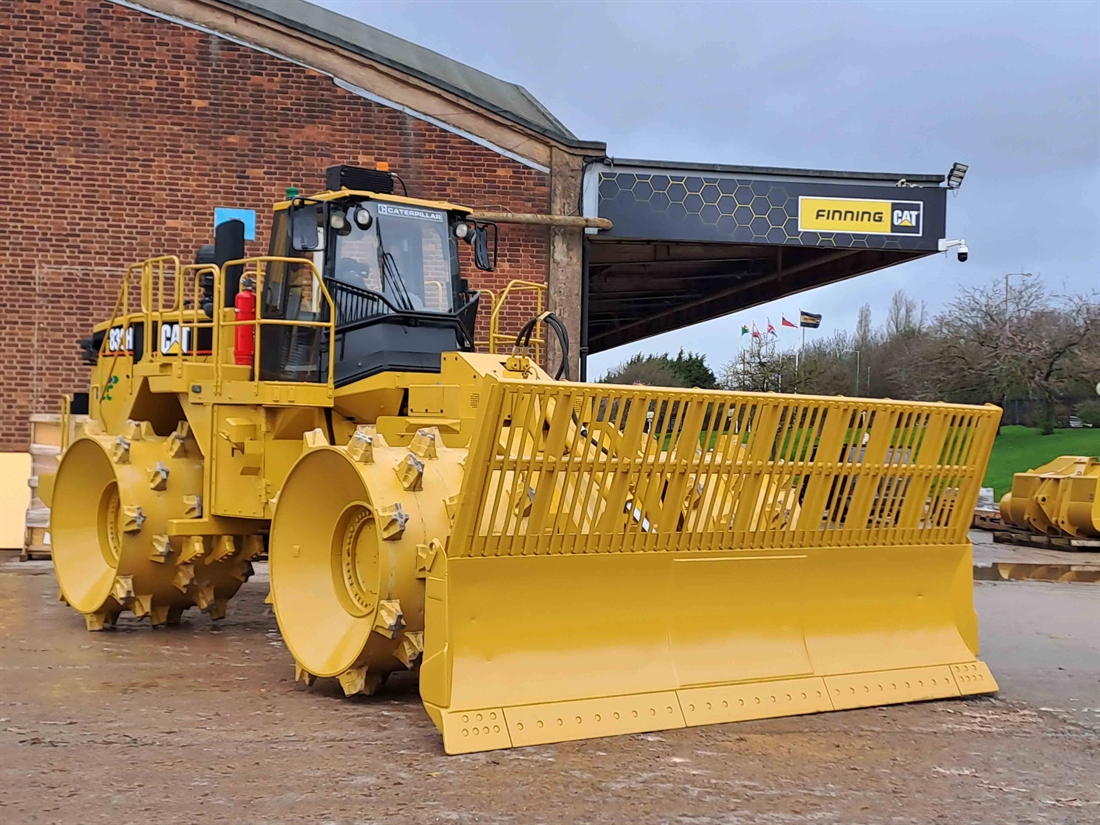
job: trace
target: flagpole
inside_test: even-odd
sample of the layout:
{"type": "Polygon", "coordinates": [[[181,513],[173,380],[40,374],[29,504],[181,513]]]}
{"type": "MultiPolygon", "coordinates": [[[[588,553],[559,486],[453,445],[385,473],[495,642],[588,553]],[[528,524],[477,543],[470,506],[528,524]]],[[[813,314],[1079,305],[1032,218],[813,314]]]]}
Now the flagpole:
{"type": "Polygon", "coordinates": [[[801,342],[800,347],[796,354],[796,359],[795,372],[797,380],[797,387],[801,388],[802,384],[800,374],[800,366],[802,359],[805,341],[805,327],[801,326],[801,342]]]}

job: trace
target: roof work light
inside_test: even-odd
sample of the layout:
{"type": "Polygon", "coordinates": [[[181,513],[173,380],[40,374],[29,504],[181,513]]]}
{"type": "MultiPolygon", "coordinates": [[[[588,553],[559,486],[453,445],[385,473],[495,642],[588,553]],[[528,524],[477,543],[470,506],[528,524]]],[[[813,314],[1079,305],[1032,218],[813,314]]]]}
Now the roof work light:
{"type": "Polygon", "coordinates": [[[948,174],[947,183],[947,189],[956,189],[960,188],[969,166],[955,161],[948,174]]]}

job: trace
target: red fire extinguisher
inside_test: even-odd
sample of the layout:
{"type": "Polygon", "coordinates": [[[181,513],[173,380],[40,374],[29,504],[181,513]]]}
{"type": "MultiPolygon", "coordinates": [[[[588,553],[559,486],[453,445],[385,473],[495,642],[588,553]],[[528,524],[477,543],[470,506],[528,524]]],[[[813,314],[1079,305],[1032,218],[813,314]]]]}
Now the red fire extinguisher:
{"type": "MultiPolygon", "coordinates": [[[[239,290],[235,298],[235,320],[239,322],[256,320],[256,302],[255,283],[251,278],[241,277],[239,290]]],[[[253,365],[255,349],[255,327],[251,325],[241,325],[235,327],[234,355],[236,364],[249,366],[253,365]]]]}

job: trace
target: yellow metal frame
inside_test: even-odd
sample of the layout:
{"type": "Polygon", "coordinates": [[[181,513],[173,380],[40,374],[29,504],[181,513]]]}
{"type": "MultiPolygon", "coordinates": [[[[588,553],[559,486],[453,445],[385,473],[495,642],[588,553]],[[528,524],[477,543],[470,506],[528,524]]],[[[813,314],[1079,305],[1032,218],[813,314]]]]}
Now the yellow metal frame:
{"type": "MultiPolygon", "coordinates": [[[[99,351],[101,358],[111,357],[110,365],[100,385],[100,397],[115,373],[120,355],[133,353],[124,347],[130,329],[138,320],[142,321],[143,361],[153,364],[167,360],[178,363],[214,361],[215,392],[219,392],[223,381],[229,380],[226,369],[239,366],[228,361],[232,350],[225,346],[224,333],[242,326],[252,326],[258,343],[260,328],[267,326],[316,327],[326,329],[334,341],[336,322],[336,307],[314,262],[308,259],[276,256],[255,256],[227,262],[225,268],[242,266],[242,277],[249,274],[254,280],[257,296],[262,296],[266,264],[285,263],[308,267],[311,274],[311,287],[320,298],[328,315],[328,321],[309,321],[266,318],[262,317],[262,300],[257,300],[256,319],[241,321],[226,319],[223,313],[225,287],[219,267],[213,264],[181,265],[176,256],[161,256],[128,265],[99,351]],[[166,323],[178,323],[181,331],[189,330],[192,352],[181,351],[179,355],[162,353],[158,342],[154,338],[154,324],[158,330],[166,323]],[[211,318],[204,317],[201,310],[201,277],[210,274],[215,285],[213,300],[215,310],[211,318]],[[198,333],[202,329],[211,329],[211,351],[197,352],[198,333]],[[120,346],[110,353],[110,330],[121,323],[120,346]],[[139,299],[137,308],[131,307],[133,297],[131,283],[136,279],[139,299]]],[[[262,382],[266,384],[325,384],[332,391],[335,349],[330,345],[327,368],[328,377],[326,382],[262,382]]],[[[249,384],[258,386],[260,348],[256,345],[249,384]]]]}
{"type": "MultiPolygon", "coordinates": [[[[221,328],[232,330],[244,326],[253,327],[255,345],[250,383],[255,387],[258,395],[260,382],[260,331],[263,327],[284,326],[328,329],[329,335],[327,378],[326,382],[279,382],[263,381],[265,385],[325,384],[331,393],[334,384],[336,313],[335,304],[315,264],[309,259],[278,256],[256,256],[227,262],[223,267],[227,270],[238,265],[242,266],[242,278],[249,274],[248,267],[253,267],[252,271],[257,299],[255,319],[243,321],[231,320],[218,320],[215,347],[219,353],[221,328]],[[262,317],[262,300],[264,281],[264,266],[268,263],[283,263],[308,266],[312,275],[311,287],[317,289],[326,306],[329,321],[309,321],[278,319],[266,319],[262,317]]],[[[220,393],[225,374],[223,360],[220,356],[215,363],[215,391],[220,393]]],[[[215,305],[220,307],[224,299],[223,279],[217,279],[215,305]]]]}
{"type": "Polygon", "coordinates": [[[60,443],[60,453],[63,454],[67,448],[70,440],[71,406],[73,398],[72,394],[63,394],[61,399],[60,422],[61,426],[60,443]]]}
{"type": "Polygon", "coordinates": [[[158,341],[154,340],[153,324],[159,332],[166,323],[177,323],[181,332],[181,357],[199,358],[204,355],[215,356],[218,352],[217,340],[218,324],[216,311],[213,318],[204,318],[201,309],[201,279],[204,274],[210,275],[216,285],[220,286],[219,269],[215,264],[193,264],[182,266],[174,256],[142,262],[142,306],[146,322],[143,336],[144,352],[149,354],[149,362],[157,362],[170,355],[174,361],[177,356],[162,352],[158,341]],[[201,353],[197,350],[199,329],[210,329],[212,338],[210,353],[201,353]],[[193,350],[189,353],[182,346],[185,339],[184,330],[188,331],[193,350]],[[166,281],[171,288],[171,302],[166,304],[166,281]],[[169,273],[164,265],[165,260],[174,263],[174,269],[169,273]]]}
{"type": "Polygon", "coordinates": [[[996,430],[997,408],[801,396],[566,385],[490,379],[492,387],[484,414],[495,423],[477,430],[467,466],[473,467],[455,523],[452,556],[504,556],[710,550],[910,543],[941,544],[965,541],[975,498],[996,430]],[[528,502],[526,484],[537,490],[528,502]],[[660,425],[675,429],[654,434],[660,425]]]}
{"type": "MultiPolygon", "coordinates": [[[[118,365],[119,356],[125,351],[132,357],[132,349],[126,351],[124,347],[129,335],[131,315],[135,314],[131,307],[130,284],[134,270],[144,273],[146,261],[129,264],[121,282],[116,302],[112,310],[110,319],[106,324],[104,337],[99,350],[99,358],[102,360],[110,346],[110,332],[121,319],[122,326],[119,344],[111,354],[111,365],[97,389],[95,397],[102,398],[118,365]]],[[[144,274],[139,276],[139,310],[142,310],[143,304],[140,299],[141,291],[144,274]]]]}
{"type": "MultiPolygon", "coordinates": [[[[505,344],[506,352],[511,353],[511,343],[514,339],[514,335],[500,332],[500,315],[509,298],[519,294],[533,292],[536,298],[536,308],[534,316],[540,316],[545,310],[547,288],[546,284],[522,280],[511,280],[498,296],[488,289],[480,290],[489,294],[492,308],[490,317],[487,347],[490,354],[497,354],[501,352],[500,345],[505,344]]],[[[531,337],[532,354],[536,363],[542,364],[542,354],[547,340],[537,326],[531,337]]]]}

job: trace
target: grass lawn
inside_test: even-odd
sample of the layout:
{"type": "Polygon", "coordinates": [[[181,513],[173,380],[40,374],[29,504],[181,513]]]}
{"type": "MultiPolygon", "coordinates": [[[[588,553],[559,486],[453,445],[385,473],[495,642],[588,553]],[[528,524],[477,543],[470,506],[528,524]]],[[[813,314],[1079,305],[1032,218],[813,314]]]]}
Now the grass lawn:
{"type": "Polygon", "coordinates": [[[996,439],[983,486],[995,488],[996,501],[1011,488],[1013,474],[1035,468],[1061,455],[1100,456],[1100,429],[1058,429],[1050,436],[1041,436],[1038,429],[1021,426],[1004,426],[996,439]]]}

